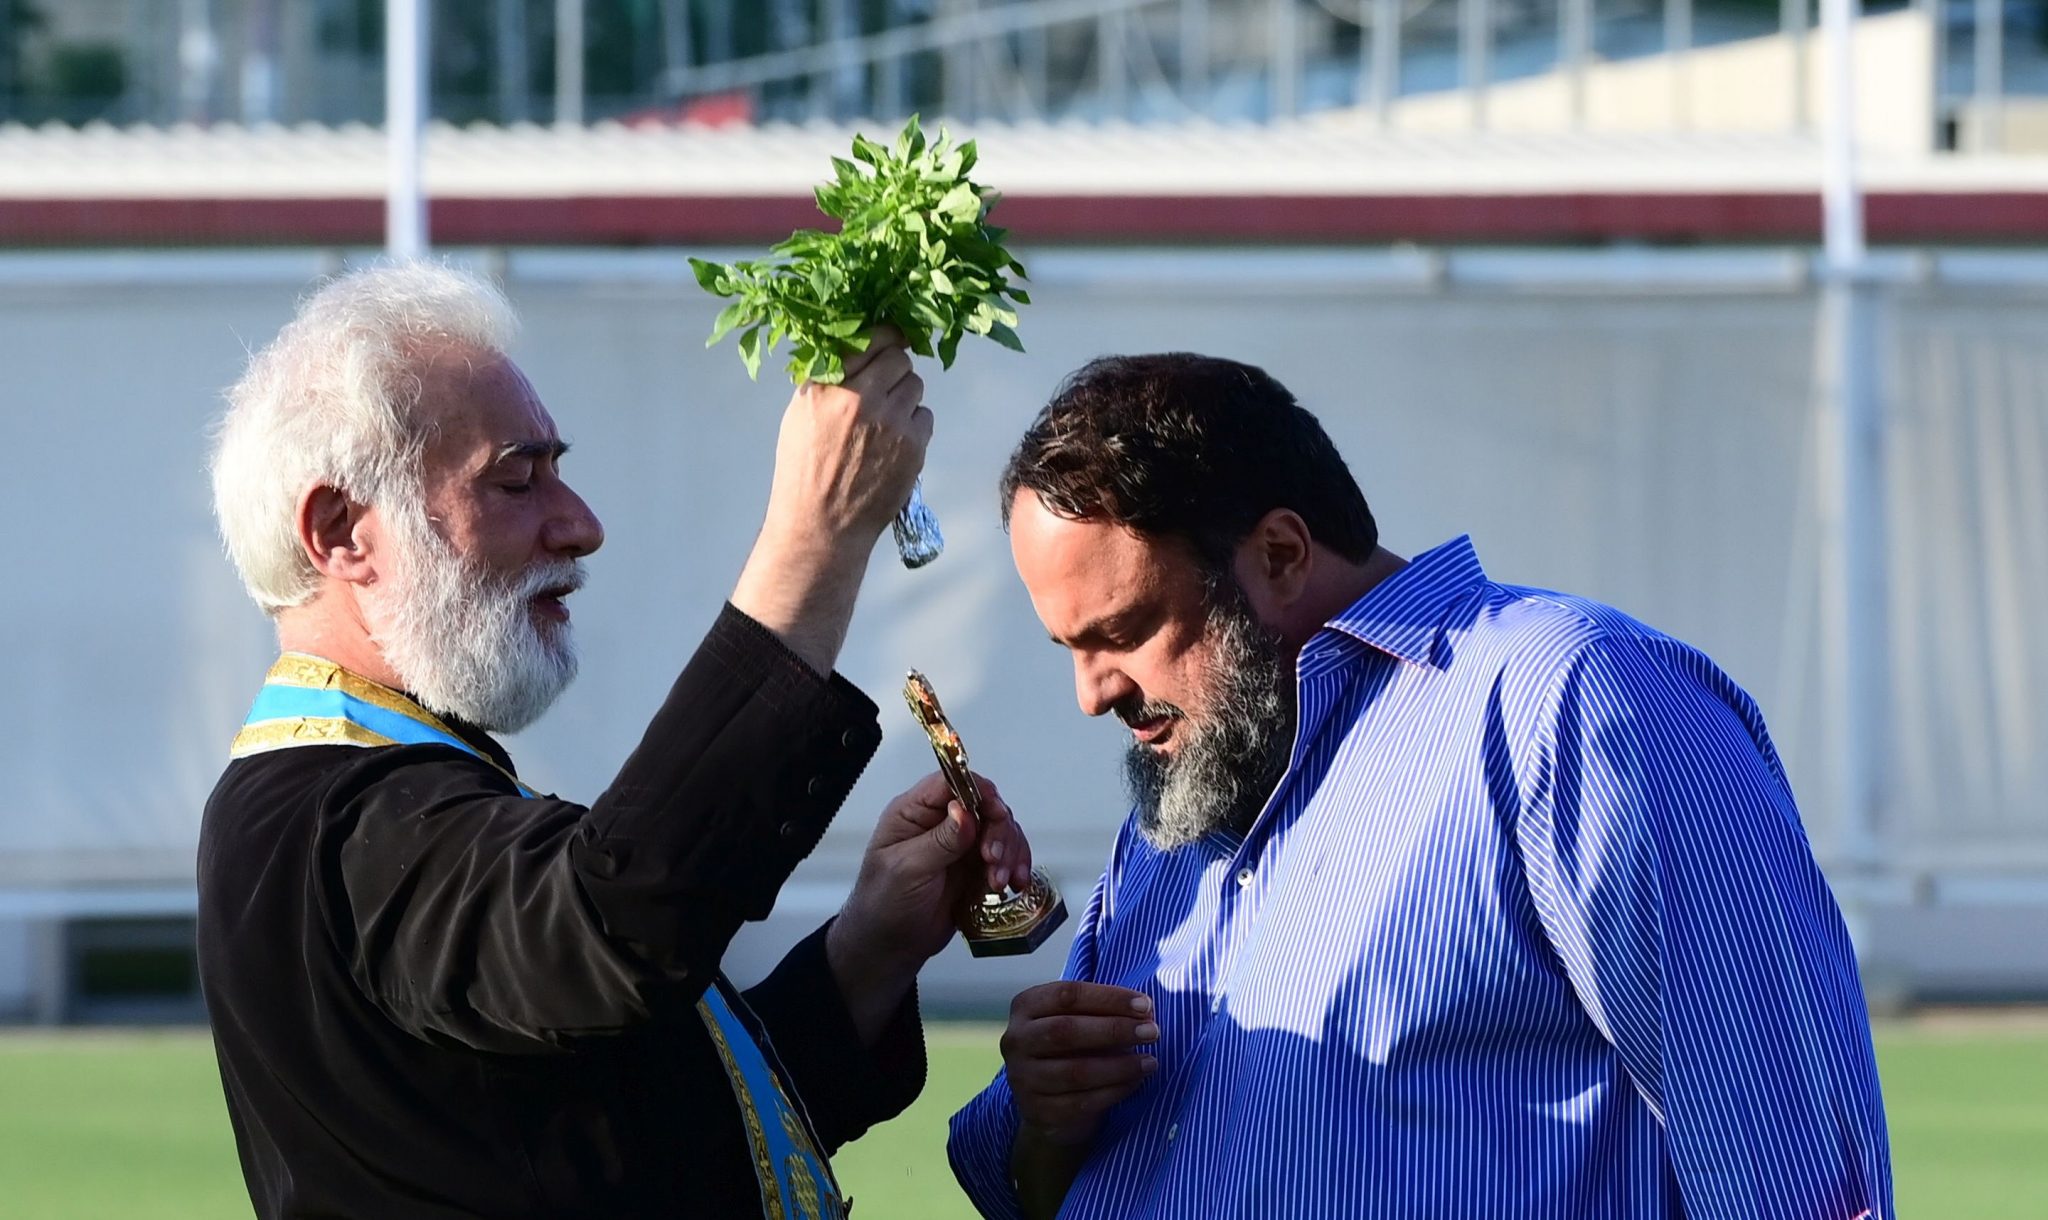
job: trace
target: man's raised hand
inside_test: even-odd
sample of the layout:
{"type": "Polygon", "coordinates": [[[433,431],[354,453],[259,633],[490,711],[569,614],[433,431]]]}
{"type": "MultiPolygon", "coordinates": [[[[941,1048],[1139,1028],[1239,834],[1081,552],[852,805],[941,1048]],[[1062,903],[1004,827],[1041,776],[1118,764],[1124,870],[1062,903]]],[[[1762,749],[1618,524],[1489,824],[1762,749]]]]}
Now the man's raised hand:
{"type": "Polygon", "coordinates": [[[773,632],[813,669],[828,673],[835,664],[874,542],[907,501],[923,463],[933,428],[931,412],[920,404],[924,389],[898,331],[877,327],[868,350],[847,361],[847,378],[839,385],[804,384],[795,392],[782,420],[766,519],[731,599],[734,606],[773,632]]]}
{"type": "Polygon", "coordinates": [[[1015,996],[1001,1046],[1007,1078],[1026,1129],[1035,1138],[1054,1145],[1076,1147],[1091,1142],[1108,1110],[1136,1092],[1157,1067],[1156,1057],[1135,1049],[1158,1039],[1151,998],[1142,992],[1115,986],[1068,980],[1031,987],[1015,996]]]}
{"type": "Polygon", "coordinates": [[[796,390],[783,417],[765,532],[812,532],[834,541],[843,538],[866,551],[903,506],[922,467],[933,427],[931,412],[921,404],[924,388],[900,333],[887,326],[876,328],[870,348],[846,361],[846,378],[838,385],[803,384],[796,390]]]}

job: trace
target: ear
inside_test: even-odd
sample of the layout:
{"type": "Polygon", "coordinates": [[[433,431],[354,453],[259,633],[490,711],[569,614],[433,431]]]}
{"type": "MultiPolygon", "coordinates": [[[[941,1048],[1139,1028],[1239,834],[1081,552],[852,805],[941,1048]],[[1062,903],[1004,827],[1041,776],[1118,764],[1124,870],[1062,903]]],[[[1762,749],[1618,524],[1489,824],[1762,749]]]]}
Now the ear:
{"type": "Polygon", "coordinates": [[[1236,576],[1256,612],[1267,621],[1277,620],[1302,597],[1308,585],[1314,562],[1313,542],[1307,526],[1297,513],[1287,508],[1275,508],[1260,519],[1239,546],[1235,560],[1236,576]]]}
{"type": "Polygon", "coordinates": [[[315,569],[324,576],[350,584],[372,584],[377,577],[374,550],[362,527],[368,509],[337,488],[321,485],[310,488],[300,499],[295,520],[298,541],[315,569]]]}

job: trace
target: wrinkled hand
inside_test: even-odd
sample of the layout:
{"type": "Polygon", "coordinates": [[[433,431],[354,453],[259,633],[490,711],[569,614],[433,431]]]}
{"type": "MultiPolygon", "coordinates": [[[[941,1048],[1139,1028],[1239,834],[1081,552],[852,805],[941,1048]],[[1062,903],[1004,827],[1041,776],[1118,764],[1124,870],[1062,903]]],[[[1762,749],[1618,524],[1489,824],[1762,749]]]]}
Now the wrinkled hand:
{"type": "Polygon", "coordinates": [[[1068,980],[1032,987],[1016,995],[1001,1046],[1007,1077],[1026,1131],[1051,1145],[1078,1146],[1091,1142],[1108,1110],[1133,1094],[1157,1069],[1156,1057],[1133,1049],[1158,1039],[1152,1001],[1145,993],[1122,987],[1068,980]]]}
{"type": "Polygon", "coordinates": [[[992,781],[975,775],[981,795],[981,824],[953,798],[943,776],[935,772],[889,804],[869,842],[854,889],[828,932],[825,949],[835,979],[863,1041],[872,1043],[926,961],[944,947],[955,932],[954,910],[968,892],[1028,879],[1031,861],[1030,846],[992,781]]]}
{"type": "Polygon", "coordinates": [[[980,823],[953,798],[942,774],[934,772],[890,803],[880,819],[864,855],[858,879],[834,928],[854,957],[886,973],[913,973],[944,946],[955,932],[954,911],[969,892],[1023,882],[1030,876],[1031,847],[993,782],[975,775],[980,790],[982,819],[980,823]]]}
{"type": "Polygon", "coordinates": [[[731,599],[733,605],[772,632],[818,673],[831,672],[842,646],[868,560],[879,534],[908,500],[932,434],[932,413],[920,404],[924,389],[898,331],[877,327],[868,350],[848,360],[846,380],[835,386],[806,384],[798,389],[783,416],[766,519],[731,599]]]}
{"type": "Polygon", "coordinates": [[[921,405],[924,389],[899,331],[883,325],[875,330],[869,349],[846,360],[846,378],[838,385],[803,384],[793,395],[781,423],[765,533],[813,534],[869,547],[904,505],[923,464],[933,427],[932,413],[921,405]]]}

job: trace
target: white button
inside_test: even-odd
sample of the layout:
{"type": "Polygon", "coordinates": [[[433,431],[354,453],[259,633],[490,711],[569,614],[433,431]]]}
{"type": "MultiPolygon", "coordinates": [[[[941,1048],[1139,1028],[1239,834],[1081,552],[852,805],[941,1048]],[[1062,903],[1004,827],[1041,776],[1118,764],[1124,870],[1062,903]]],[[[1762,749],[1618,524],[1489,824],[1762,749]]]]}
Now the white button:
{"type": "Polygon", "coordinates": [[[1219,1012],[1223,1002],[1223,997],[1220,993],[1212,999],[1211,1008],[1212,1013],[1219,1012]]]}
{"type": "Polygon", "coordinates": [[[1250,886],[1255,876],[1251,868],[1247,867],[1240,870],[1236,876],[1237,883],[1241,888],[1250,886]]]}
{"type": "Polygon", "coordinates": [[[1179,1127],[1176,1122],[1168,1128],[1165,1138],[1169,1143],[1175,1140],[1178,1133],[1179,1127]]]}

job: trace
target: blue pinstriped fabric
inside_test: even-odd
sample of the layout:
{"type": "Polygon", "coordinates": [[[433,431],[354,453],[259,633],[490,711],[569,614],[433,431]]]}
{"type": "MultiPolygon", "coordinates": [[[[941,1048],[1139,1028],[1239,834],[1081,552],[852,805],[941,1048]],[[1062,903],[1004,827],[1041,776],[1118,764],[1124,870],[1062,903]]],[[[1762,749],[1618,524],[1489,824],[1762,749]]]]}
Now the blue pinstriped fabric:
{"type": "MultiPolygon", "coordinates": [[[[1312,1217],[1467,1220],[1844,1220],[1892,1217],[1890,1157],[1867,1017],[1849,941],[1755,703],[1698,651],[1596,602],[1489,582],[1465,538],[1427,553],[1368,593],[1309,643],[1298,661],[1300,722],[1290,770],[1245,840],[1219,834],[1175,853],[1157,852],[1126,823],[1077,934],[1065,977],[1139,987],[1158,1005],[1160,1072],[1109,1116],[1060,1216],[1065,1219],[1312,1217]]],[[[1001,1075],[953,1119],[949,1150],[958,1179],[985,1217],[1018,1216],[1006,1165],[1018,1118],[1001,1075]]]]}

